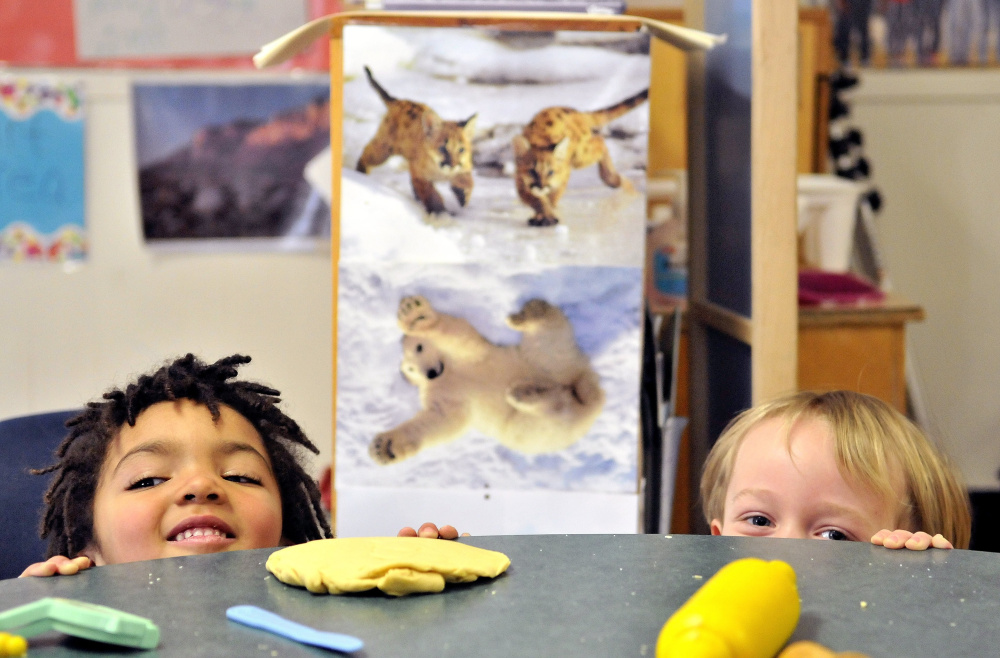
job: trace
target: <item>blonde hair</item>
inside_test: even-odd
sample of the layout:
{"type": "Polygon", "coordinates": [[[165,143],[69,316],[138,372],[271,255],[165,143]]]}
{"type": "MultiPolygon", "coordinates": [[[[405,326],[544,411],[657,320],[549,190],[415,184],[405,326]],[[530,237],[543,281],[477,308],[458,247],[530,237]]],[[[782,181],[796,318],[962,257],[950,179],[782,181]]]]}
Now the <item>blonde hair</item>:
{"type": "Polygon", "coordinates": [[[971,537],[971,518],[969,498],[956,469],[948,458],[908,419],[889,405],[874,397],[850,391],[834,391],[824,393],[802,392],[786,396],[744,411],[728,425],[713,447],[707,459],[701,481],[701,498],[706,520],[723,519],[725,498],[738,449],[748,432],[762,421],[777,417],[785,419],[789,429],[800,418],[814,418],[828,422],[834,435],[837,464],[845,477],[875,491],[887,501],[899,502],[907,512],[902,529],[943,535],[958,548],[967,548],[971,537]],[[899,492],[893,486],[893,466],[898,464],[905,483],[905,500],[898,501],[899,492]]]}

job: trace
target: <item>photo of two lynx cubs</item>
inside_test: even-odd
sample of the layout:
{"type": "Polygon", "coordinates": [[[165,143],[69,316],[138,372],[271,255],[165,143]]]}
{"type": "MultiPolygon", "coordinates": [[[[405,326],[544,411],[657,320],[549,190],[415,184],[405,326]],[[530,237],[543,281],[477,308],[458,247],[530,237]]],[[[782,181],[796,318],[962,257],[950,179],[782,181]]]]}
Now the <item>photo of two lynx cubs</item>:
{"type": "MultiPolygon", "coordinates": [[[[601,181],[609,187],[635,191],[630,182],[617,171],[601,132],[605,126],[646,101],[648,97],[647,88],[611,106],[593,111],[582,111],[567,107],[550,107],[540,110],[512,141],[515,158],[515,183],[518,198],[533,211],[527,225],[541,227],[559,224],[557,207],[568,185],[571,172],[597,164],[601,181]]],[[[375,135],[366,145],[356,165],[357,171],[365,173],[384,163],[393,155],[400,155],[407,161],[413,193],[429,214],[446,212],[443,200],[433,184],[447,181],[461,207],[467,206],[473,190],[473,141],[477,114],[457,122],[445,120],[426,104],[394,97],[379,84],[367,66],[364,70],[370,84],[386,105],[386,111],[375,135]]]]}

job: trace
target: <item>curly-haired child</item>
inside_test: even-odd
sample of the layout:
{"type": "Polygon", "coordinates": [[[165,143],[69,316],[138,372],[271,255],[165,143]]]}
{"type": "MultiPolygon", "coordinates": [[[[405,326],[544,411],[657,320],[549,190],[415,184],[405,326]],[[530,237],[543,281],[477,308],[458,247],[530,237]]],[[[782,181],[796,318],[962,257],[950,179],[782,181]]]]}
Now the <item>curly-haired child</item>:
{"type": "Polygon", "coordinates": [[[831,539],[865,541],[895,549],[968,548],[971,532],[971,517],[968,496],[952,463],[912,422],[893,408],[872,396],[846,391],[796,393],[747,410],[734,419],[719,438],[707,458],[701,484],[702,509],[714,535],[831,539]]]}
{"type": "Polygon", "coordinates": [[[301,463],[304,450],[319,453],[295,422],[277,407],[279,391],[262,384],[235,379],[238,367],[251,359],[237,354],[208,365],[189,353],[130,383],[124,390],[114,388],[67,423],[69,434],[56,451],[57,462],[35,473],[56,473],[46,494],[41,536],[48,539],[47,561],[30,565],[21,576],[69,575],[87,567],[166,557],[288,545],[332,536],[316,483],[301,463]]]}

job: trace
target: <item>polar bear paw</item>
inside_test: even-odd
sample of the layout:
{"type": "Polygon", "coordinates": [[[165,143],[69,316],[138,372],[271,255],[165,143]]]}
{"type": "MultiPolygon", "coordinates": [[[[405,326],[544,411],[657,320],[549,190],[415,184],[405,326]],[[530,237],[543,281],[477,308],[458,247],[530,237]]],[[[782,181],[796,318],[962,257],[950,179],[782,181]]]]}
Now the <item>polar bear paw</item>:
{"type": "Polygon", "coordinates": [[[404,459],[411,456],[417,452],[416,446],[409,442],[404,441],[398,436],[390,432],[378,434],[372,441],[369,446],[369,455],[377,464],[390,464],[404,459]]]}
{"type": "Polygon", "coordinates": [[[397,316],[399,327],[406,333],[412,333],[430,327],[436,322],[438,315],[426,298],[418,295],[401,298],[399,305],[397,316]]]}
{"type": "Polygon", "coordinates": [[[525,303],[521,310],[517,313],[508,316],[508,325],[514,329],[519,329],[534,321],[541,320],[551,315],[555,308],[547,302],[541,299],[532,299],[525,303]]]}

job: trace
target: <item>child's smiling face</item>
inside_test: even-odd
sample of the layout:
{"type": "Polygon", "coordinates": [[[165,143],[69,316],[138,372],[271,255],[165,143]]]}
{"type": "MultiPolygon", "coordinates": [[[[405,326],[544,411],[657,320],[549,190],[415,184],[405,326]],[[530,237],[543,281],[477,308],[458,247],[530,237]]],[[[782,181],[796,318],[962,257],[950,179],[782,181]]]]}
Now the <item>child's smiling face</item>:
{"type": "Polygon", "coordinates": [[[282,508],[279,490],[262,438],[246,418],[225,405],[220,405],[220,417],[214,422],[208,408],[189,399],[156,403],[140,413],[134,426],[123,425],[117,437],[109,445],[99,477],[93,508],[93,543],[83,552],[99,565],[177,556],[279,546],[282,538],[282,508]]]}
{"type": "MultiPolygon", "coordinates": [[[[723,518],[711,520],[712,535],[830,539],[868,541],[878,530],[899,528],[899,511],[894,501],[886,501],[876,492],[845,479],[836,462],[833,434],[827,421],[802,416],[786,434],[784,418],[771,418],[763,421],[749,431],[738,448],[725,498],[723,518]]],[[[894,489],[899,492],[904,490],[902,476],[895,468],[894,489]]]]}

